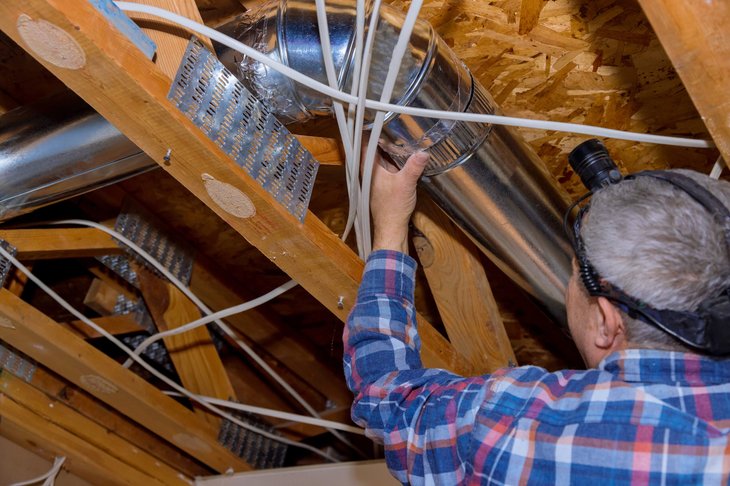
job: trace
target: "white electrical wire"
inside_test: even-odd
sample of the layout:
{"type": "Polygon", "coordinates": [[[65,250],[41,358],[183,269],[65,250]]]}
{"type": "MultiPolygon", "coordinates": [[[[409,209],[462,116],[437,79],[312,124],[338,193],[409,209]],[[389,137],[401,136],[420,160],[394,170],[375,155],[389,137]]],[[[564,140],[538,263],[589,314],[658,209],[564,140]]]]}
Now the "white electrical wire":
{"type": "Polygon", "coordinates": [[[717,180],[721,175],[726,165],[722,155],[720,155],[713,166],[709,175],[710,178],[717,180]]]}
{"type": "MultiPolygon", "coordinates": [[[[96,222],[79,219],[72,219],[47,223],[54,225],[79,225],[95,228],[108,234],[124,244],[139,255],[171,282],[207,316],[182,326],[184,330],[178,328],[153,335],[146,339],[132,352],[132,356],[124,363],[125,367],[131,366],[132,361],[138,361],[141,354],[148,345],[166,335],[173,335],[188,331],[211,322],[210,317],[213,313],[195,294],[146,251],[120,233],[96,222]]],[[[293,398],[312,416],[319,418],[319,413],[285,380],[254,351],[251,347],[238,337],[232,329],[219,318],[213,318],[212,321],[293,398]]],[[[249,309],[266,302],[290,289],[296,285],[295,281],[290,281],[266,294],[251,301],[219,312],[234,315],[230,311],[235,308],[242,308],[249,309]]],[[[336,438],[362,455],[360,450],[344,437],[336,431],[330,431],[336,438]]]]}
{"type": "Polygon", "coordinates": [[[233,423],[243,428],[268,438],[291,446],[305,449],[333,462],[339,462],[336,458],[314,447],[284,438],[244,422],[214,405],[197,399],[197,395],[184,388],[150,365],[140,357],[135,355],[133,351],[102,327],[95,323],[76,309],[38,278],[24,265],[19,261],[4,248],[0,245],[0,254],[23,273],[42,290],[77,319],[84,323],[111,342],[129,356],[132,360],[171,388],[200,404],[207,409],[219,415],[233,423]]]}
{"type": "MultiPolygon", "coordinates": [[[[134,350],[134,355],[141,356],[145,349],[158,340],[171,336],[185,333],[214,321],[247,311],[269,301],[298,285],[292,280],[261,296],[244,303],[221,310],[195,320],[181,326],[153,334],[140,343],[134,350]]],[[[129,367],[132,361],[129,359],[124,363],[124,367],[129,367]]]]}
{"type": "MultiPolygon", "coordinates": [[[[276,418],[333,429],[360,435],[365,435],[365,431],[361,428],[329,420],[322,419],[265,408],[233,402],[212,397],[198,395],[199,399],[215,405],[264,416],[276,418]]],[[[179,392],[163,391],[166,395],[179,397],[182,396],[179,392]]]]}
{"type": "MultiPolygon", "coordinates": [[[[353,158],[353,135],[350,129],[343,106],[339,101],[333,100],[333,107],[345,154],[346,180],[349,198],[349,209],[347,222],[341,239],[345,241],[353,225],[356,212],[357,198],[360,192],[359,187],[359,178],[352,177],[353,171],[356,175],[359,169],[356,162],[353,158]]],[[[320,41],[322,47],[324,64],[329,86],[335,89],[339,89],[331,47],[326,12],[325,0],[315,0],[320,41]]]]}
{"type": "MultiPolygon", "coordinates": [[[[362,188],[358,210],[363,238],[363,258],[367,258],[372,249],[372,243],[370,223],[370,188],[372,177],[373,164],[377,154],[378,142],[384,122],[386,112],[378,111],[372,126],[364,161],[363,162],[362,188]]],[[[406,15],[398,39],[391,56],[388,70],[381,94],[380,102],[389,102],[392,96],[404,56],[408,48],[412,32],[415,27],[423,2],[422,0],[413,0],[406,15]]]]}
{"type": "MultiPolygon", "coordinates": [[[[379,16],[379,12],[381,4],[381,0],[374,0],[370,20],[366,42],[365,42],[359,83],[358,98],[358,103],[356,109],[354,141],[353,152],[358,173],[361,166],[362,146],[362,141],[365,112],[365,102],[369,85],[370,68],[372,57],[372,53],[379,16]]],[[[363,261],[366,257],[366,247],[365,245],[366,237],[363,233],[363,228],[365,225],[362,221],[363,215],[359,211],[359,207],[363,192],[370,192],[369,184],[367,187],[360,185],[361,194],[358,198],[356,211],[357,215],[358,252],[363,261]]],[[[367,209],[365,218],[369,221],[369,207],[367,209]]]]}
{"type": "Polygon", "coordinates": [[[62,466],[66,459],[66,456],[56,456],[50,470],[42,475],[32,479],[10,484],[9,486],[26,486],[35,484],[43,480],[43,486],[53,486],[55,483],[55,479],[60,471],[62,466]]]}
{"type": "MultiPolygon", "coordinates": [[[[476,114],[414,108],[367,100],[364,105],[369,109],[433,118],[478,122],[576,133],[594,136],[640,142],[698,148],[714,148],[712,141],[637,133],[586,125],[483,114],[476,114]]],[[[358,103],[358,98],[314,80],[287,66],[269,59],[263,54],[213,29],[176,14],[160,8],[129,2],[114,2],[118,7],[125,11],[144,13],[165,19],[218,42],[246,55],[306,86],[339,101],[347,103],[358,103]]]]}

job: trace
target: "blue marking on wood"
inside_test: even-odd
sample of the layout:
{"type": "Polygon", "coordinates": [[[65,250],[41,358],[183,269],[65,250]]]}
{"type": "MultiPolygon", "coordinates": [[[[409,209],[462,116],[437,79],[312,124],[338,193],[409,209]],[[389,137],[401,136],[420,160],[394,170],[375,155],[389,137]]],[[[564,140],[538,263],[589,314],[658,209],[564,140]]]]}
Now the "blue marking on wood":
{"type": "Polygon", "coordinates": [[[156,51],[157,46],[137,25],[116,6],[112,0],[87,0],[101,13],[120,31],[140,49],[148,59],[152,59],[156,51]]]}

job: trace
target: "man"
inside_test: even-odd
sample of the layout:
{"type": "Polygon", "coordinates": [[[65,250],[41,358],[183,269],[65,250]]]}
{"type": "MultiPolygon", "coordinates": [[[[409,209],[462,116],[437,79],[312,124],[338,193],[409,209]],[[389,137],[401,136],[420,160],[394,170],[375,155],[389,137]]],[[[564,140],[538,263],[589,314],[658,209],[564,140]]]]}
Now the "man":
{"type": "MultiPolygon", "coordinates": [[[[492,375],[464,378],[442,370],[422,368],[413,304],[415,262],[407,254],[408,222],[415,205],[416,184],[428,159],[424,154],[414,154],[401,171],[376,162],[371,197],[375,249],[367,262],[360,290],[345,331],[345,370],[349,386],[355,394],[352,418],[366,429],[369,437],[384,444],[387,464],[394,476],[405,484],[595,484],[618,483],[651,484],[727,484],[730,478],[730,360],[701,355],[655,327],[625,314],[612,300],[587,294],[576,265],[566,293],[569,328],[589,370],[551,373],[533,366],[497,370],[492,375]]],[[[671,183],[639,176],[596,191],[580,232],[588,258],[600,276],[629,295],[659,309],[692,310],[705,298],[730,286],[730,258],[723,230],[708,211],[671,183]]],[[[699,174],[684,172],[716,196],[726,207],[730,207],[730,185],[699,174]]]]}

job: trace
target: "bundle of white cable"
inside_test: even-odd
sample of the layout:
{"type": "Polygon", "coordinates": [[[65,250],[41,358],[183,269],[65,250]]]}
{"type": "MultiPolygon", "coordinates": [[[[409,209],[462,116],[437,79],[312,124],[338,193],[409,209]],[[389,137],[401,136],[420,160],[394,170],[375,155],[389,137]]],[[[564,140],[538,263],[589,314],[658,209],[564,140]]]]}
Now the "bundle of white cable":
{"type": "Polygon", "coordinates": [[[54,486],[56,478],[61,469],[62,466],[66,459],[66,457],[61,456],[57,456],[54,460],[53,464],[50,470],[42,475],[32,479],[10,484],[9,486],[29,486],[43,481],[42,486],[54,486]]]}
{"type": "MultiPolygon", "coordinates": [[[[382,129],[386,112],[378,110],[374,120],[363,164],[363,172],[362,189],[358,208],[359,220],[363,237],[363,251],[362,258],[367,258],[372,249],[372,242],[370,224],[370,188],[374,161],[376,157],[378,148],[378,142],[382,129]]],[[[408,48],[412,32],[418,19],[418,15],[423,4],[423,0],[413,0],[407,13],[396,44],[391,57],[388,71],[381,94],[381,102],[388,103],[391,99],[403,58],[408,48]]],[[[377,12],[372,16],[377,17],[377,12]]]]}

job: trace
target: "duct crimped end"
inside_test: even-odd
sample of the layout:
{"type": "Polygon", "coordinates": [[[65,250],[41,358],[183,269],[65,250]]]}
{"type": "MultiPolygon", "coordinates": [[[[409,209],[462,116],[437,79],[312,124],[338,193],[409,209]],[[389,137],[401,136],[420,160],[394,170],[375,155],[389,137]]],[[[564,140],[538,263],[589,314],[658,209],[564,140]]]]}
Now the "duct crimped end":
{"type": "MultiPolygon", "coordinates": [[[[456,121],[446,136],[426,149],[430,156],[429,162],[424,172],[424,176],[434,176],[460,164],[471,157],[477,149],[489,135],[492,125],[472,122],[456,121]]],[[[478,83],[472,82],[472,95],[466,113],[485,114],[491,114],[495,112],[495,106],[488,92],[478,83]]],[[[400,150],[394,153],[391,146],[386,145],[384,148],[399,167],[403,166],[413,150],[406,151],[400,150]]]]}

